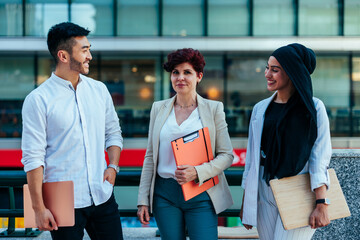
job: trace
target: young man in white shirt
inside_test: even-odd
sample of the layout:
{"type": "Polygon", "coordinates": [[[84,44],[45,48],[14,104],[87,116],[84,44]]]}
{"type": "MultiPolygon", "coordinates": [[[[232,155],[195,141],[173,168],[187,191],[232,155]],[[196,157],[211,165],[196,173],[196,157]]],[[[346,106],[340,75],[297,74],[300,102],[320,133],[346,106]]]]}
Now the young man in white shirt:
{"type": "Polygon", "coordinates": [[[103,83],[84,76],[89,73],[89,63],[92,58],[90,51],[91,46],[87,38],[89,31],[75,24],[67,22],[55,25],[49,31],[47,40],[48,48],[56,63],[56,68],[49,79],[29,94],[25,99],[22,112],[23,120],[22,148],[23,154],[22,162],[26,173],[37,225],[40,230],[50,230],[53,239],[82,239],[85,228],[92,239],[123,239],[119,212],[113,193],[113,187],[118,169],[119,159],[123,141],[118,117],[115,111],[111,97],[106,87],[103,83]],[[42,182],[69,181],[74,181],[75,227],[58,227],[51,212],[45,207],[42,196],[42,182]],[[110,163],[108,167],[105,160],[105,148],[108,152],[110,163]]]}

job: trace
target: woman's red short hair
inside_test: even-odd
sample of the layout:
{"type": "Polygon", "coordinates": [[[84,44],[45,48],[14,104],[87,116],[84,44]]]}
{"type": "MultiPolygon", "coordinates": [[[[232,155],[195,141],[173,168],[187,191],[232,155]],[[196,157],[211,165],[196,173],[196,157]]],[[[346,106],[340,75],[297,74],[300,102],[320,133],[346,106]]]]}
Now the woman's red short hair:
{"type": "Polygon", "coordinates": [[[168,54],[167,58],[168,62],[164,63],[163,68],[168,72],[172,72],[175,67],[180,64],[185,63],[185,62],[190,64],[198,74],[203,72],[204,67],[206,63],[205,62],[203,55],[197,50],[195,50],[191,48],[182,48],[184,49],[179,49],[169,54],[168,54]]]}

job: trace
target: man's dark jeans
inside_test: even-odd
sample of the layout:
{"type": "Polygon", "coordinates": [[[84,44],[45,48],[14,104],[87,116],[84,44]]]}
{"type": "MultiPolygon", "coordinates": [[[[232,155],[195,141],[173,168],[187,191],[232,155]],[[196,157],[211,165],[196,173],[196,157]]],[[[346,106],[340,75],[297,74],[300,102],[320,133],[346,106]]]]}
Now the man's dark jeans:
{"type": "Polygon", "coordinates": [[[75,209],[75,226],[71,227],[61,227],[56,231],[51,231],[52,239],[57,240],[79,240],[83,239],[85,229],[92,240],[123,240],[121,223],[120,219],[120,215],[118,210],[118,206],[116,202],[113,193],[108,201],[102,204],[97,206],[93,205],[85,208],[75,209]]]}

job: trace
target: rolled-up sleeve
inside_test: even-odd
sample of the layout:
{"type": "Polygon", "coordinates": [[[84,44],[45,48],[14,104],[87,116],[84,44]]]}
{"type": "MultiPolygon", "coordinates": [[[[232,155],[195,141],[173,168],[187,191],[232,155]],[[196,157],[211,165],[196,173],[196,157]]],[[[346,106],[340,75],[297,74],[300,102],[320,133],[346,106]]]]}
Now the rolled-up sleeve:
{"type": "Polygon", "coordinates": [[[331,141],[329,124],[329,120],[326,111],[326,109],[322,101],[319,100],[315,103],[317,112],[317,133],[318,135],[311,152],[309,162],[309,170],[312,192],[313,190],[324,185],[326,185],[328,189],[330,185],[330,179],[327,171],[330,161],[332,153],[331,141]]]}
{"type": "Polygon", "coordinates": [[[47,143],[46,142],[46,108],[41,99],[41,97],[35,94],[31,94],[26,97],[23,105],[22,112],[23,127],[22,136],[21,146],[22,150],[22,159],[21,161],[24,166],[24,171],[27,172],[37,168],[44,165],[46,150],[47,143]]]}
{"type": "Polygon", "coordinates": [[[113,102],[110,94],[104,84],[104,92],[106,101],[105,132],[105,147],[106,149],[110,147],[111,146],[117,146],[123,149],[123,139],[121,134],[121,130],[119,122],[119,119],[115,110],[113,102]]]}

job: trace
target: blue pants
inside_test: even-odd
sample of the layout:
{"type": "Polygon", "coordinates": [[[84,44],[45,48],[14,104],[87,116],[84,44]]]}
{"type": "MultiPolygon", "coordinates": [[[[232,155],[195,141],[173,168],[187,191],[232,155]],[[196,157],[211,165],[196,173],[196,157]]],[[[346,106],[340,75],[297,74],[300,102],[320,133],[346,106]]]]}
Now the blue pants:
{"type": "Polygon", "coordinates": [[[188,233],[191,240],[214,240],[218,239],[217,225],[218,221],[213,205],[207,193],[205,192],[185,202],[181,187],[173,178],[165,179],[158,176],[156,178],[154,196],[154,214],[162,239],[167,240],[183,240],[186,238],[185,231],[185,227],[188,231],[188,233]]]}
{"type": "Polygon", "coordinates": [[[109,200],[104,203],[97,206],[93,205],[85,208],[75,209],[75,226],[71,227],[59,227],[58,230],[51,231],[52,239],[57,240],[79,240],[83,239],[85,229],[92,240],[123,240],[121,223],[120,219],[120,215],[118,210],[118,206],[116,202],[113,193],[109,200]]]}

